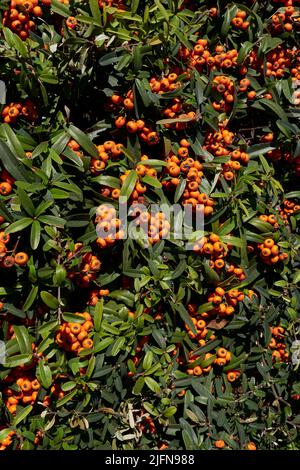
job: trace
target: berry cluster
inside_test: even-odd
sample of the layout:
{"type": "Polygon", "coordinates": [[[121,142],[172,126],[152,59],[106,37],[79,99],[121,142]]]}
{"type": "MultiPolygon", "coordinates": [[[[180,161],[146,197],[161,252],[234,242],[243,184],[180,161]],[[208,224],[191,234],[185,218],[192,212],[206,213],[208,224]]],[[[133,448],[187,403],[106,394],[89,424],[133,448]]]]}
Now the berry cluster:
{"type": "Polygon", "coordinates": [[[224,75],[219,75],[214,77],[213,81],[212,86],[213,91],[216,91],[220,96],[221,94],[221,99],[212,103],[213,106],[216,111],[225,112],[229,112],[232,108],[232,104],[234,101],[234,82],[228,77],[224,75]]]}
{"type": "Polygon", "coordinates": [[[124,128],[130,134],[137,134],[141,140],[150,145],[156,145],[159,141],[159,137],[157,132],[153,131],[150,127],[146,125],[145,121],[141,119],[136,120],[128,117],[130,113],[134,108],[134,98],[133,91],[129,90],[126,95],[126,98],[116,94],[112,95],[110,99],[110,103],[106,106],[113,110],[120,110],[117,112],[122,112],[115,120],[115,125],[117,129],[124,128]]]}
{"type": "Polygon", "coordinates": [[[274,33],[279,33],[279,34],[283,31],[291,32],[294,28],[294,25],[298,23],[297,19],[299,15],[299,12],[295,10],[294,6],[290,5],[290,6],[285,6],[284,11],[280,12],[277,13],[272,16],[272,29],[274,33]]]}
{"type": "Polygon", "coordinates": [[[258,71],[258,72],[263,73],[268,77],[272,76],[278,79],[280,79],[288,75],[292,75],[293,79],[299,79],[299,50],[295,49],[284,48],[279,45],[277,48],[267,53],[266,58],[266,62],[263,62],[258,56],[257,50],[253,50],[250,55],[249,62],[251,67],[258,71]]]}
{"type": "Polygon", "coordinates": [[[230,151],[227,147],[232,144],[235,136],[234,133],[226,129],[221,129],[217,132],[208,132],[205,140],[204,149],[211,153],[216,157],[229,155],[230,151]]]}
{"type": "Polygon", "coordinates": [[[6,437],[2,440],[0,440],[0,451],[3,451],[12,444],[13,440],[13,436],[17,433],[13,430],[8,433],[7,437],[6,437]]]}
{"type": "Polygon", "coordinates": [[[10,373],[10,374],[5,380],[7,387],[3,389],[4,402],[9,412],[13,414],[15,413],[18,405],[22,403],[25,405],[33,405],[37,399],[39,388],[40,390],[40,384],[36,377],[34,377],[32,373],[25,373],[16,369],[10,373]]]}
{"type": "Polygon", "coordinates": [[[244,271],[242,267],[236,266],[233,264],[228,264],[230,265],[226,268],[226,272],[234,276],[241,281],[245,280],[246,278],[245,272],[244,271]]]}
{"type": "Polygon", "coordinates": [[[293,216],[292,215],[300,210],[300,204],[297,204],[296,202],[286,199],[285,201],[284,199],[282,206],[281,206],[279,214],[283,221],[287,224],[288,222],[289,217],[293,216]]]}
{"type": "Polygon", "coordinates": [[[62,347],[66,351],[74,353],[79,354],[84,350],[91,349],[93,346],[93,340],[88,336],[93,327],[93,323],[91,315],[87,312],[80,313],[76,312],[76,315],[83,317],[84,323],[81,324],[76,322],[65,322],[60,326],[59,330],[56,335],[56,341],[58,345],[62,347]]]}
{"type": "MultiPolygon", "coordinates": [[[[11,29],[15,33],[23,40],[26,40],[29,36],[29,32],[35,30],[36,25],[32,17],[42,17],[42,9],[39,4],[39,0],[11,0],[10,5],[8,10],[4,12],[3,21],[3,25],[11,29]]],[[[50,3],[46,0],[42,0],[41,3],[44,4],[50,3]]]]}
{"type": "MultiPolygon", "coordinates": [[[[194,317],[192,317],[192,321],[194,325],[196,332],[195,334],[191,329],[188,324],[184,324],[190,338],[196,340],[197,340],[198,344],[200,347],[205,345],[206,343],[205,339],[208,334],[209,330],[206,327],[206,322],[202,319],[198,319],[194,317]]],[[[215,339],[215,335],[211,334],[210,333],[209,338],[211,340],[215,339]]]]}
{"type": "Polygon", "coordinates": [[[109,295],[110,291],[109,289],[93,289],[89,292],[89,296],[88,305],[95,306],[97,303],[99,299],[99,297],[105,297],[109,295]]]}
{"type": "Polygon", "coordinates": [[[275,264],[288,258],[288,257],[287,253],[280,253],[280,251],[279,246],[275,243],[273,239],[269,238],[262,243],[257,245],[257,247],[260,251],[260,255],[263,262],[268,265],[275,264]]]}
{"type": "Polygon", "coordinates": [[[274,361],[279,362],[285,362],[289,359],[289,354],[286,350],[287,346],[286,345],[283,341],[284,341],[285,333],[286,333],[284,328],[280,326],[276,326],[271,328],[272,336],[271,340],[268,346],[272,351],[272,357],[274,361]]]}
{"type": "MultiPolygon", "coordinates": [[[[231,316],[235,312],[235,308],[238,304],[238,303],[243,301],[245,297],[244,293],[236,289],[231,289],[226,294],[224,289],[218,286],[208,297],[208,302],[212,302],[213,306],[213,310],[209,311],[209,316],[212,314],[218,315],[220,317],[226,317],[231,316]]],[[[206,312],[205,316],[207,316],[206,312]]]]}
{"type": "MultiPolygon", "coordinates": [[[[203,72],[207,67],[211,70],[227,70],[238,67],[237,61],[238,57],[238,51],[235,49],[225,51],[225,46],[221,45],[216,45],[213,53],[210,53],[208,39],[199,39],[193,49],[193,52],[183,46],[180,47],[178,55],[181,60],[186,61],[189,69],[196,68],[199,72],[203,72]]],[[[244,75],[248,72],[246,67],[242,66],[238,68],[241,75],[244,75]]]]}
{"type": "MultiPolygon", "coordinates": [[[[170,73],[170,74],[160,79],[158,79],[154,77],[150,79],[150,87],[152,92],[160,94],[164,94],[164,93],[176,90],[176,89],[181,87],[181,81],[178,80],[178,75],[175,73],[170,73]]],[[[180,111],[181,107],[180,109],[175,109],[171,111],[177,112],[175,111],[180,111]]]]}
{"type": "Polygon", "coordinates": [[[31,122],[35,122],[38,116],[36,108],[34,104],[29,100],[24,103],[15,103],[13,102],[6,106],[4,108],[1,114],[5,123],[10,124],[14,124],[20,116],[31,122]]]}
{"type": "Polygon", "coordinates": [[[134,221],[135,225],[141,228],[148,236],[148,240],[150,244],[154,244],[168,235],[170,230],[170,224],[168,220],[166,220],[166,215],[162,212],[158,212],[154,215],[147,212],[140,212],[134,221]]]}
{"type": "Polygon", "coordinates": [[[249,18],[248,20],[247,17],[247,13],[243,10],[238,10],[231,22],[232,26],[233,26],[237,29],[242,30],[247,30],[250,24],[249,18]]]}
{"type": "Polygon", "coordinates": [[[97,245],[101,248],[105,248],[114,244],[116,240],[121,240],[124,236],[124,232],[121,228],[121,220],[116,217],[116,210],[112,207],[101,205],[97,210],[95,221],[96,225],[97,223],[96,229],[99,235],[100,231],[102,236],[98,236],[96,241],[97,245]]]}
{"type": "MultiPolygon", "coordinates": [[[[82,257],[81,263],[77,269],[71,267],[68,273],[68,278],[74,281],[78,286],[83,288],[88,287],[90,283],[96,279],[97,274],[101,268],[101,261],[94,255],[90,252],[86,252],[82,257]]],[[[80,243],[76,243],[74,250],[69,252],[67,258],[69,262],[74,258],[77,258],[81,251],[84,246],[80,243]]]]}
{"type": "Polygon", "coordinates": [[[206,255],[210,256],[210,268],[222,269],[225,265],[224,258],[227,254],[230,247],[224,243],[220,241],[220,237],[216,234],[212,234],[208,237],[203,237],[194,244],[193,248],[194,252],[202,255],[206,255]]]}
{"type": "MultiPolygon", "coordinates": [[[[215,354],[209,353],[205,353],[204,358],[205,364],[209,364],[202,367],[198,365],[192,367],[188,367],[187,372],[190,375],[194,375],[198,376],[209,373],[213,365],[217,367],[223,367],[231,361],[232,356],[231,352],[222,347],[218,348],[215,354]]],[[[195,358],[192,353],[190,358],[188,364],[195,362],[195,358]]]]}
{"type": "Polygon", "coordinates": [[[275,228],[278,228],[279,226],[277,222],[276,216],[272,214],[270,215],[263,214],[259,216],[259,219],[270,224],[275,228]]]}
{"type": "Polygon", "coordinates": [[[7,246],[10,241],[10,235],[5,233],[4,231],[0,231],[0,267],[5,268],[11,268],[15,265],[21,266],[21,267],[26,265],[29,258],[26,252],[15,252],[15,249],[9,250],[7,246]]]}
{"type": "Polygon", "coordinates": [[[98,158],[92,158],[90,163],[91,173],[96,175],[103,171],[107,164],[108,160],[114,160],[122,155],[122,144],[111,141],[107,141],[102,144],[97,146],[98,154],[98,158]]]}
{"type": "MultiPolygon", "coordinates": [[[[0,173],[0,195],[5,196],[7,196],[11,194],[15,180],[6,170],[2,170],[0,173]]],[[[1,224],[5,221],[4,217],[0,216],[0,224],[1,224]]]]}

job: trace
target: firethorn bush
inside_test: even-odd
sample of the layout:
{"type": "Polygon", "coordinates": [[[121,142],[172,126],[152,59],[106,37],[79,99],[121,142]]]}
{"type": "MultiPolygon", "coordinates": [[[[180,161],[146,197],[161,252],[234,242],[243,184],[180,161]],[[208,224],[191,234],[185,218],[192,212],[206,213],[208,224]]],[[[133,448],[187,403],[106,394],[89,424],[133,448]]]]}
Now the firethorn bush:
{"type": "Polygon", "coordinates": [[[250,0],[238,3],[219,0],[2,0],[0,7],[0,92],[1,110],[0,143],[0,449],[207,449],[300,449],[300,378],[299,266],[300,162],[300,109],[299,0],[250,0]],[[191,227],[182,238],[176,236],[174,217],[168,217],[168,209],[175,205],[202,219],[202,228],[191,227]],[[127,228],[121,210],[126,200],[130,209],[127,228]],[[155,203],[159,207],[155,214],[150,210],[155,203]]]}

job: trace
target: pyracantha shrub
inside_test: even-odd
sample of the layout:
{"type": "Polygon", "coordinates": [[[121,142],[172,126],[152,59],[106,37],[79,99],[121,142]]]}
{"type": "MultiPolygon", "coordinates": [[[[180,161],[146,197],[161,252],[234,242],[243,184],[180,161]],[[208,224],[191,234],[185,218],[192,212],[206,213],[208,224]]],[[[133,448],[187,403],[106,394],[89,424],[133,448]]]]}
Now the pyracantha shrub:
{"type": "Polygon", "coordinates": [[[299,449],[300,401],[299,281],[300,147],[299,105],[300,101],[299,0],[229,2],[221,0],[2,0],[0,7],[0,277],[0,449],[244,449],[299,449]],[[189,224],[182,214],[189,214],[189,224]]]}

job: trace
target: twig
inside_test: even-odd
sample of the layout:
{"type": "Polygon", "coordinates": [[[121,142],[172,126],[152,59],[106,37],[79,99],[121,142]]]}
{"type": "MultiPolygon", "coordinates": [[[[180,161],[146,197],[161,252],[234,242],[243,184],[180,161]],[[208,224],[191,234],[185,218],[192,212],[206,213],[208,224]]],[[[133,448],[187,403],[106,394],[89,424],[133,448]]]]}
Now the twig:
{"type": "MultiPolygon", "coordinates": [[[[57,311],[58,315],[58,321],[60,325],[62,317],[61,300],[61,287],[59,284],[57,291],[57,298],[59,303],[57,311]]],[[[61,263],[61,254],[58,254],[57,260],[57,264],[60,265],[61,263]]]]}

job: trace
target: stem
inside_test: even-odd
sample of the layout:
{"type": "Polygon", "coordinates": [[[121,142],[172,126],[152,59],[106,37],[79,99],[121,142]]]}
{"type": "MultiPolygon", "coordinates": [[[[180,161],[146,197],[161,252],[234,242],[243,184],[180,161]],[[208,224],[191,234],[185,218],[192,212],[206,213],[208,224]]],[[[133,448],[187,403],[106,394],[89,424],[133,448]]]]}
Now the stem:
{"type": "MultiPolygon", "coordinates": [[[[57,293],[57,298],[59,303],[58,310],[58,321],[60,325],[62,317],[61,302],[61,286],[58,286],[57,293]]],[[[57,264],[60,265],[61,257],[61,256],[59,253],[57,260],[57,264]]]]}

